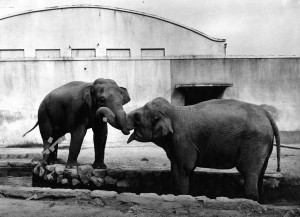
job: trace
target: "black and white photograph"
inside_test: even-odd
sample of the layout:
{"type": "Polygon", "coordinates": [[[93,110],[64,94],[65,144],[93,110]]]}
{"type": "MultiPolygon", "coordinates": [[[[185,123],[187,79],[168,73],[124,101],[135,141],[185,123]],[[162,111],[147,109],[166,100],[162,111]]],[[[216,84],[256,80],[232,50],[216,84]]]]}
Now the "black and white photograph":
{"type": "Polygon", "coordinates": [[[142,216],[209,216],[230,217],[234,216],[285,217],[300,217],[300,0],[79,0],[0,0],[0,217],[37,217],[142,216]]]}

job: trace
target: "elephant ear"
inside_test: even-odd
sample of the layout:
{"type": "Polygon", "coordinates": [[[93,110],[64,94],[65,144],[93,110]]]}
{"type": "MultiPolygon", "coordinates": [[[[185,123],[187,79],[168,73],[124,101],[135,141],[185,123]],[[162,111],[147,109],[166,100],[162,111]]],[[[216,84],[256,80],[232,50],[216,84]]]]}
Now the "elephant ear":
{"type": "Polygon", "coordinates": [[[164,113],[160,112],[162,115],[163,116],[158,116],[154,118],[153,123],[153,139],[159,138],[168,135],[169,133],[173,133],[173,130],[170,118],[165,115],[164,113]]]}
{"type": "Polygon", "coordinates": [[[92,105],[92,99],[91,95],[93,90],[93,86],[91,85],[87,87],[84,89],[84,91],[82,97],[83,100],[91,109],[92,105]]]}
{"type": "Polygon", "coordinates": [[[128,92],[126,88],[122,87],[120,87],[121,93],[123,97],[123,101],[122,104],[124,105],[130,101],[129,93],[128,92]]]}

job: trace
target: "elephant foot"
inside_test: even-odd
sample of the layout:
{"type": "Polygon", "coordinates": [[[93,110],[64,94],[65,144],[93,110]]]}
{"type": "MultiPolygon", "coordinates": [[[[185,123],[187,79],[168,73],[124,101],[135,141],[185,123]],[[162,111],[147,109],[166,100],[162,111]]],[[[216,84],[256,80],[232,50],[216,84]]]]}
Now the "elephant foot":
{"type": "Polygon", "coordinates": [[[70,169],[75,168],[79,166],[78,162],[77,161],[75,162],[67,162],[66,167],[68,169],[70,169]]]}
{"type": "Polygon", "coordinates": [[[95,169],[106,169],[107,167],[103,162],[101,163],[93,163],[92,167],[95,169]]]}

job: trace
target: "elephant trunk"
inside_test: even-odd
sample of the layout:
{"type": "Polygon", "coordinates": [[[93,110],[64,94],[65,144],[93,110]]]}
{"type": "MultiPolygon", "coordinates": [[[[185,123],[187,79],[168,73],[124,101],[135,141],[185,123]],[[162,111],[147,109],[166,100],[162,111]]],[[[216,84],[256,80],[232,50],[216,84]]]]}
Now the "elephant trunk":
{"type": "Polygon", "coordinates": [[[127,123],[126,112],[125,114],[124,110],[121,109],[117,111],[116,114],[116,121],[118,122],[122,132],[125,135],[129,135],[130,133],[128,129],[127,128],[127,123]]]}
{"type": "Polygon", "coordinates": [[[106,119],[103,118],[103,121],[107,122],[112,126],[122,131],[123,134],[128,135],[130,134],[129,130],[127,128],[126,113],[121,109],[116,112],[116,116],[109,108],[105,107],[100,107],[96,112],[96,116],[99,117],[104,116],[106,119]]]}
{"type": "Polygon", "coordinates": [[[120,129],[120,128],[116,122],[115,119],[115,115],[109,108],[105,107],[100,107],[96,112],[96,116],[100,118],[100,117],[104,116],[103,119],[104,122],[108,122],[109,124],[115,128],[120,129]]]}
{"type": "Polygon", "coordinates": [[[130,132],[130,130],[134,130],[134,125],[133,116],[132,112],[128,114],[127,117],[127,128],[130,132]]]}

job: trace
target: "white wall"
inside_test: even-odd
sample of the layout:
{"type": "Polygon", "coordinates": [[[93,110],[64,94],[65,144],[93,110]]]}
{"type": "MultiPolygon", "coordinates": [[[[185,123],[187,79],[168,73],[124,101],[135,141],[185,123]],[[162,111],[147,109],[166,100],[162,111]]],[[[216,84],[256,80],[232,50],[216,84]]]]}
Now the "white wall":
{"type": "Polygon", "coordinates": [[[146,15],[141,13],[118,9],[104,8],[93,6],[71,6],[69,7],[55,8],[21,14],[7,18],[0,19],[0,50],[15,49],[24,49],[24,57],[35,57],[35,49],[61,49],[61,57],[71,57],[71,49],[95,49],[96,56],[105,58],[107,49],[130,49],[130,55],[133,57],[141,57],[141,49],[147,49],[156,48],[165,49],[165,56],[196,55],[224,55],[224,48],[225,40],[215,39],[204,34],[165,20],[161,18],[146,15]]]}
{"type": "MultiPolygon", "coordinates": [[[[150,100],[159,96],[164,97],[171,101],[170,61],[148,60],[149,61],[132,60],[123,61],[115,60],[81,61],[23,61],[19,61],[0,61],[0,144],[23,143],[27,141],[42,142],[39,134],[39,130],[37,129],[23,139],[22,135],[34,125],[37,120],[37,111],[40,103],[46,95],[48,93],[55,88],[73,80],[78,80],[92,82],[97,78],[110,78],[116,81],[118,85],[127,88],[132,100],[123,108],[128,112],[143,105],[150,100]]],[[[120,131],[111,128],[108,139],[110,142],[126,140],[120,131]]],[[[89,133],[86,137],[85,142],[92,142],[92,137],[89,133]]]]}

